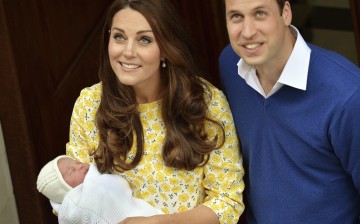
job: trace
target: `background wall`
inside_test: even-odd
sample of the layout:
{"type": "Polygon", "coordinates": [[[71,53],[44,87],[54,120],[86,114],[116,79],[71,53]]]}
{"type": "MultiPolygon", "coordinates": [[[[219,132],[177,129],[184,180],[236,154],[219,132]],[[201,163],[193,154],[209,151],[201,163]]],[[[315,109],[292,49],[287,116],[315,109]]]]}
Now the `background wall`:
{"type": "Polygon", "coordinates": [[[294,16],[293,23],[295,26],[299,27],[306,41],[310,42],[325,48],[333,50],[345,56],[353,62],[353,63],[358,64],[357,47],[355,43],[354,27],[350,7],[350,1],[342,0],[295,0],[292,7],[294,16]]]}

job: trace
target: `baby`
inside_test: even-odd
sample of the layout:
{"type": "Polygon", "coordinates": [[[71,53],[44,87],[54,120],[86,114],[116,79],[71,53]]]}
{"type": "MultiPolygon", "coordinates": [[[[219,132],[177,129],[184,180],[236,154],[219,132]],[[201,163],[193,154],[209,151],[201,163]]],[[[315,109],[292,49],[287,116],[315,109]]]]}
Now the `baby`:
{"type": "Polygon", "coordinates": [[[96,167],[92,164],[87,164],[79,162],[68,156],[63,155],[57,157],[45,165],[41,170],[38,176],[37,183],[37,190],[48,198],[53,208],[58,215],[59,224],[96,223],[117,223],[127,217],[136,216],[150,216],[163,213],[146,202],[132,196],[132,191],[127,181],[119,175],[115,174],[100,174],[96,167]]]}
{"type": "Polygon", "coordinates": [[[66,194],[72,189],[83,183],[90,166],[89,164],[82,163],[73,159],[68,156],[62,155],[57,157],[53,160],[46,164],[41,170],[38,176],[37,183],[37,187],[38,191],[47,197],[50,201],[61,204],[66,194]]]}

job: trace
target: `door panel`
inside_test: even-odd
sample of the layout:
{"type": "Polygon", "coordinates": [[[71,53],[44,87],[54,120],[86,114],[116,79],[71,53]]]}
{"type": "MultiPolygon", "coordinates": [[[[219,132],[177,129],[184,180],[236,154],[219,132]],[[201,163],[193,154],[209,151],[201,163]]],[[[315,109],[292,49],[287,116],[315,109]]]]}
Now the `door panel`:
{"type": "Polygon", "coordinates": [[[36,0],[32,1],[12,0],[0,0],[0,31],[2,40],[0,44],[1,56],[0,91],[0,117],[3,127],[4,136],[19,215],[20,223],[56,223],[56,217],[52,214],[48,200],[37,191],[36,186],[37,175],[43,165],[56,156],[65,152],[65,144],[68,139],[68,131],[72,107],[81,89],[98,81],[97,68],[98,43],[100,27],[103,19],[104,10],[111,1],[107,0],[97,1],[76,1],[68,0],[56,1],[36,0]]]}

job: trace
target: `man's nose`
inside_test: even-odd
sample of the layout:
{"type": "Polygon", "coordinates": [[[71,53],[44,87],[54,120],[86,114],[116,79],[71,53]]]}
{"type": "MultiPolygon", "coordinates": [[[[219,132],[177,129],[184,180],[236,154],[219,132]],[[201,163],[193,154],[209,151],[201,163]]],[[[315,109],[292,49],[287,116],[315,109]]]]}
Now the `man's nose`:
{"type": "Polygon", "coordinates": [[[253,21],[250,19],[244,19],[243,24],[242,35],[246,38],[250,38],[255,35],[256,31],[256,27],[255,26],[254,21],[253,21]]]}

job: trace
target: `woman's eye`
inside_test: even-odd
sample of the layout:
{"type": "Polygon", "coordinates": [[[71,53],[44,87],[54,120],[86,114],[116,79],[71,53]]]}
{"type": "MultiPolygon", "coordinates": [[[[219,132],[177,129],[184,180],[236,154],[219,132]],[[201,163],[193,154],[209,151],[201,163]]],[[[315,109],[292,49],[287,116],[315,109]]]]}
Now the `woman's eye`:
{"type": "Polygon", "coordinates": [[[152,42],[151,39],[152,38],[145,37],[141,37],[139,41],[141,44],[148,44],[152,42]]]}
{"type": "Polygon", "coordinates": [[[113,38],[116,40],[120,41],[124,39],[123,35],[121,34],[114,34],[113,38]]]}

